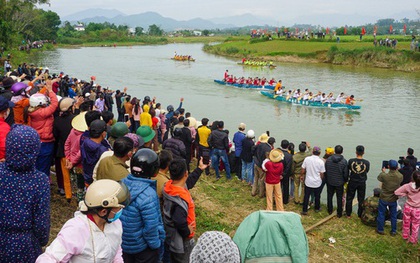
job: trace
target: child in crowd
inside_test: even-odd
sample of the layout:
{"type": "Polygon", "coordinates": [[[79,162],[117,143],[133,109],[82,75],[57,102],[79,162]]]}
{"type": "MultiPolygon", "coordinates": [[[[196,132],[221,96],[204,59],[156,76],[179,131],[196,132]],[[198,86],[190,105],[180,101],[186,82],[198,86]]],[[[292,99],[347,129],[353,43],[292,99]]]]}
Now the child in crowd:
{"type": "Polygon", "coordinates": [[[284,211],[282,196],[281,186],[280,181],[283,177],[282,175],[284,170],[284,167],[282,162],[284,155],[282,151],[278,149],[273,149],[268,155],[268,159],[263,160],[262,169],[266,172],[266,176],[265,180],[266,190],[267,210],[273,210],[273,192],[275,199],[276,207],[277,211],[284,211]]]}
{"type": "Polygon", "coordinates": [[[409,183],[402,186],[395,191],[395,194],[399,196],[407,196],[407,201],[404,206],[403,215],[403,222],[402,235],[404,239],[413,244],[417,244],[418,240],[418,234],[420,222],[420,171],[415,171],[412,175],[412,182],[409,183]]]}

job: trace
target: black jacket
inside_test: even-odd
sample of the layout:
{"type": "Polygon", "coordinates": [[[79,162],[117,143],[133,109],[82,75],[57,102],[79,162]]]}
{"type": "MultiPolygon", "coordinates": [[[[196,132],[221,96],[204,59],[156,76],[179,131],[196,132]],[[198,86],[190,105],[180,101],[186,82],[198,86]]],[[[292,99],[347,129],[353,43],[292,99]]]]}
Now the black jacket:
{"type": "Polygon", "coordinates": [[[340,186],[344,185],[344,183],[348,181],[348,171],[347,162],[345,158],[341,155],[337,154],[334,154],[327,159],[325,165],[327,177],[326,176],[326,181],[328,185],[335,186],[340,186]]]}
{"type": "Polygon", "coordinates": [[[177,158],[187,159],[186,158],[186,149],[184,143],[178,138],[174,137],[164,141],[162,148],[168,150],[172,152],[174,159],[177,158]]]}
{"type": "Polygon", "coordinates": [[[223,150],[229,151],[229,142],[227,133],[221,130],[217,130],[219,129],[212,131],[208,139],[208,143],[211,148],[223,150]]]}
{"type": "Polygon", "coordinates": [[[258,166],[260,168],[262,168],[262,163],[266,157],[266,153],[268,153],[272,150],[271,146],[267,143],[261,143],[257,145],[256,145],[254,149],[254,164],[258,166]]]}
{"type": "Polygon", "coordinates": [[[284,154],[283,165],[284,165],[283,178],[286,178],[291,176],[293,171],[292,172],[293,157],[287,150],[280,149],[283,153],[284,154]]]}
{"type": "Polygon", "coordinates": [[[243,160],[248,163],[249,163],[253,160],[252,149],[254,146],[255,145],[253,139],[249,138],[245,138],[242,142],[242,151],[240,157],[243,160]]]}
{"type": "Polygon", "coordinates": [[[189,152],[191,151],[191,147],[193,140],[191,135],[191,131],[188,127],[184,127],[180,130],[182,130],[182,136],[181,134],[180,139],[184,144],[186,148],[186,151],[189,152]]]}

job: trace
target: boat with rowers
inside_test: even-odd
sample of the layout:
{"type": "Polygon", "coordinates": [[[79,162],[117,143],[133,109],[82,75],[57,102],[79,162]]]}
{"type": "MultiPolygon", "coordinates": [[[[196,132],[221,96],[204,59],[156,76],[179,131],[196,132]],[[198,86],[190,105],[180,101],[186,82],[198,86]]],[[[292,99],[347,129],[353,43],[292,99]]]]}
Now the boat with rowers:
{"type": "Polygon", "coordinates": [[[299,98],[294,98],[291,96],[285,97],[280,95],[276,95],[272,92],[268,91],[260,91],[260,94],[269,98],[272,99],[283,102],[289,103],[295,105],[299,105],[312,107],[329,108],[337,109],[358,110],[362,108],[360,107],[362,106],[349,104],[332,102],[333,103],[323,102],[325,103],[318,101],[304,100],[299,98]]]}
{"type": "Polygon", "coordinates": [[[188,55],[189,56],[179,55],[175,55],[175,56],[171,58],[171,60],[180,61],[188,61],[195,62],[195,59],[188,55]]]}
{"type": "Polygon", "coordinates": [[[221,85],[230,86],[238,88],[255,89],[261,89],[274,90],[275,86],[269,85],[257,85],[242,83],[244,84],[234,83],[230,83],[223,80],[214,80],[214,82],[221,85]]]}
{"type": "Polygon", "coordinates": [[[237,63],[239,65],[245,66],[258,67],[267,67],[271,69],[273,69],[277,67],[278,66],[274,65],[272,61],[269,62],[265,61],[259,61],[249,60],[244,58],[242,61],[237,63]]]}

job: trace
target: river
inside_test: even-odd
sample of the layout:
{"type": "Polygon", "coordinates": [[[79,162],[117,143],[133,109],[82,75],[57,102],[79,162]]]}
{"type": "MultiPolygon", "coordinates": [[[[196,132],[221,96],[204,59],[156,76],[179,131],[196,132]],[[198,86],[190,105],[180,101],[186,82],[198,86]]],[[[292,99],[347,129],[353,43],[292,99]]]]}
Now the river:
{"type": "Polygon", "coordinates": [[[363,144],[366,149],[365,158],[371,161],[371,169],[368,181],[368,195],[378,184],[376,178],[380,171],[382,160],[396,159],[405,154],[408,147],[414,148],[416,156],[420,157],[420,125],[418,125],[420,109],[420,77],[418,73],[404,73],[381,69],[371,69],[320,64],[304,64],[282,63],[274,70],[249,68],[236,65],[238,61],[202,52],[202,44],[169,44],[167,45],[120,47],[97,47],[74,49],[59,49],[45,52],[34,61],[37,65],[48,66],[51,72],[63,71],[71,76],[87,80],[94,74],[99,84],[114,90],[127,87],[130,95],[142,98],[147,95],[155,98],[165,106],[172,103],[176,108],[181,97],[185,97],[184,106],[197,120],[207,116],[210,120],[224,120],[226,128],[231,131],[230,137],[236,132],[238,123],[243,122],[247,124],[247,129],[254,129],[257,137],[268,129],[277,142],[274,146],[279,146],[282,139],[287,139],[297,145],[302,141],[308,141],[313,146],[317,145],[323,149],[340,143],[344,148],[345,159],[354,158],[356,145],[363,144]],[[222,86],[214,83],[212,79],[222,79],[226,68],[232,75],[281,79],[288,90],[296,88],[327,92],[354,94],[356,98],[364,100],[359,103],[362,107],[359,111],[308,108],[286,104],[268,99],[255,91],[222,86]],[[170,60],[175,50],[179,54],[192,55],[197,62],[181,62],[170,60]]]}

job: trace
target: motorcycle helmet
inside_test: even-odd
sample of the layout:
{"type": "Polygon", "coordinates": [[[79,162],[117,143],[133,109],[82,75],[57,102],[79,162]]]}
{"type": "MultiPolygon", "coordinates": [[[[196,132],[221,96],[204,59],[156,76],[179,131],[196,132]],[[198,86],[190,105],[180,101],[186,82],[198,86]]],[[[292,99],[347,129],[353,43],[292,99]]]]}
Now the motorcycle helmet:
{"type": "Polygon", "coordinates": [[[75,101],[73,98],[68,98],[68,97],[66,98],[62,98],[59,102],[59,107],[60,111],[65,112],[67,111],[74,105],[75,101]]]}
{"type": "Polygon", "coordinates": [[[116,181],[108,179],[102,179],[94,182],[89,186],[86,192],[84,201],[80,201],[80,211],[87,211],[93,208],[123,208],[129,204],[130,200],[130,194],[128,189],[125,184],[116,182],[116,181]]]}
{"type": "Polygon", "coordinates": [[[145,96],[144,99],[144,101],[150,102],[151,100],[149,96],[145,96]]]}
{"type": "Polygon", "coordinates": [[[172,105],[168,105],[167,107],[167,111],[170,112],[174,111],[174,107],[172,105]]]}
{"type": "Polygon", "coordinates": [[[30,104],[31,107],[46,106],[48,105],[49,101],[49,100],[44,94],[40,93],[36,93],[32,95],[29,100],[30,104]]]}
{"type": "Polygon", "coordinates": [[[20,82],[16,82],[18,83],[13,84],[11,88],[11,93],[12,91],[13,96],[17,96],[20,95],[25,96],[26,91],[30,90],[31,88],[26,83],[20,82]]]}
{"type": "Polygon", "coordinates": [[[144,148],[139,150],[132,156],[131,163],[131,172],[134,176],[139,177],[148,178],[156,176],[157,172],[158,172],[160,163],[158,155],[152,150],[148,148],[144,148]]]}

